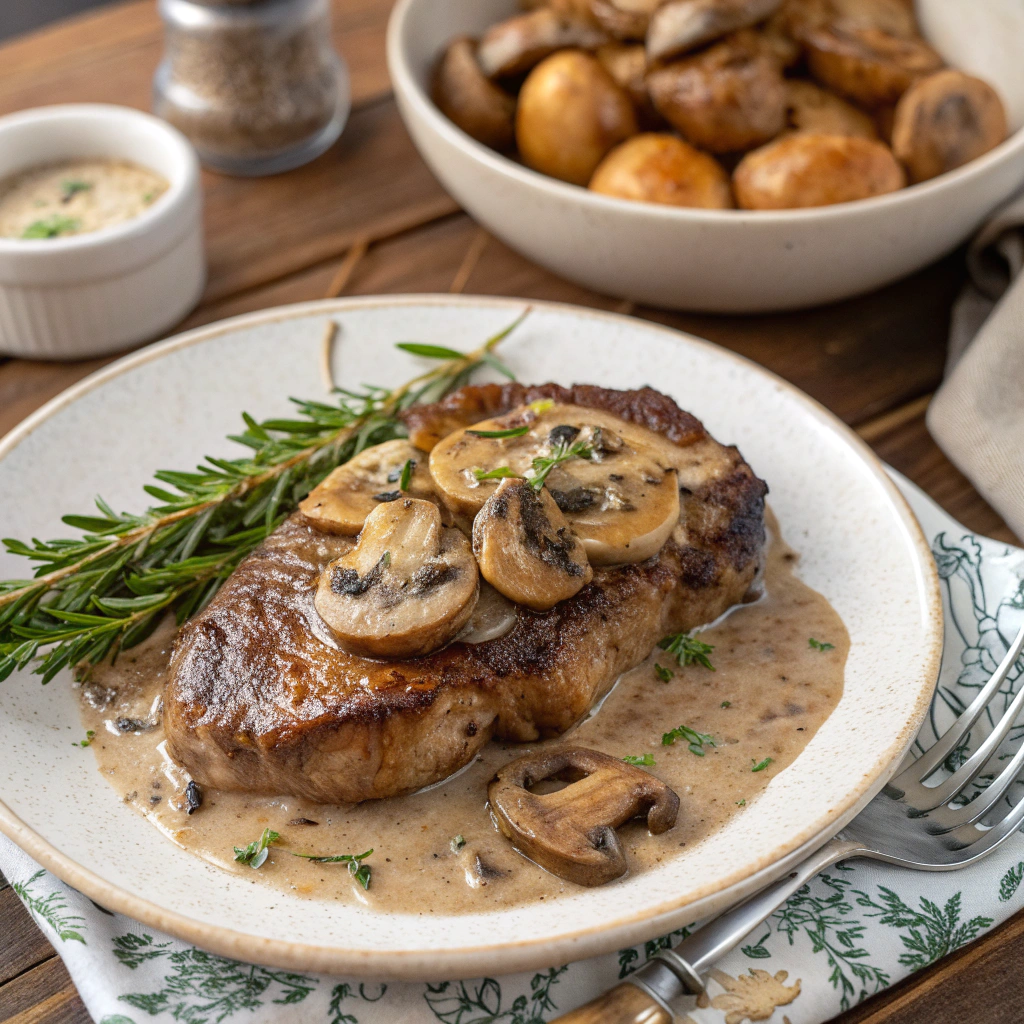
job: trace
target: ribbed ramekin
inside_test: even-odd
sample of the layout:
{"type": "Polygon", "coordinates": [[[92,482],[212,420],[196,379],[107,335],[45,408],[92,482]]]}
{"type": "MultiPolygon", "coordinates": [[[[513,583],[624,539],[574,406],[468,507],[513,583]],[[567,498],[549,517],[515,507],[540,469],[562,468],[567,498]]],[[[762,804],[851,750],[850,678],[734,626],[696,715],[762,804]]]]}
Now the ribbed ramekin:
{"type": "Polygon", "coordinates": [[[71,359],[102,355],[153,339],[182,319],[197,304],[206,280],[202,233],[202,201],[197,157],[183,135],[160,120],[133,109],[101,104],[70,104],[33,109],[0,118],[0,180],[35,167],[70,160],[100,158],[125,159],[154,170],[167,178],[170,188],[137,218],[93,232],[42,240],[0,239],[0,354],[42,359],[71,359]]]}

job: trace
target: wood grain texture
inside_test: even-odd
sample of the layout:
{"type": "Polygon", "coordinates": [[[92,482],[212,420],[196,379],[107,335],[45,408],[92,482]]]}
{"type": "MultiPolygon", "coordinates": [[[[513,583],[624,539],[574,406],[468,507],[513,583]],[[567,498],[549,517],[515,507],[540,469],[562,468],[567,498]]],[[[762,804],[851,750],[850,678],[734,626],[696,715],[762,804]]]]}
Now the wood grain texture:
{"type": "Polygon", "coordinates": [[[61,960],[55,956],[0,987],[0,1024],[90,1024],[91,1019],[79,997],[61,960]]]}
{"type": "Polygon", "coordinates": [[[54,955],[52,946],[25,908],[12,888],[8,886],[0,890],[0,986],[54,955]]]}

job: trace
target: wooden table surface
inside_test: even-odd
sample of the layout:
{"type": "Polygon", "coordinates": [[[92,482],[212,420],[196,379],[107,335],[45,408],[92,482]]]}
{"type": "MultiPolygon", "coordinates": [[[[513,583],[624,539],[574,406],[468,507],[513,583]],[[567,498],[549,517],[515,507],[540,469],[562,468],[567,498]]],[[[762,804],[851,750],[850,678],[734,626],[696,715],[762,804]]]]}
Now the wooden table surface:
{"type": "MultiPolygon", "coordinates": [[[[204,175],[210,281],[201,304],[182,326],[188,328],[251,310],[343,292],[347,294],[455,291],[557,300],[616,310],[695,333],[755,360],[804,389],[848,423],[887,461],[919,484],[948,511],[975,531],[1013,542],[1010,530],[936,447],[924,427],[924,411],[941,377],[950,308],[964,280],[962,251],[882,291],[827,308],[761,317],[723,317],[666,313],[591,293],[537,268],[479,229],[442,190],[417,155],[403,127],[391,95],[384,59],[384,33],[391,0],[335,0],[335,43],[350,65],[354,99],[353,114],[340,142],[312,165],[273,179],[251,180],[204,175]]],[[[0,47],[0,114],[38,105],[72,101],[114,102],[147,109],[151,77],[163,45],[153,2],[131,2],[65,22],[0,47]]],[[[922,1024],[945,1020],[985,1024],[1020,1022],[1024,999],[1024,911],[973,944],[836,1019],[844,1024],[922,1024]]],[[[0,1022],[71,1024],[89,1020],[59,958],[0,877],[0,1022]]],[[[110,361],[104,359],[62,364],[0,359],[0,436],[71,383],[110,361]]]]}

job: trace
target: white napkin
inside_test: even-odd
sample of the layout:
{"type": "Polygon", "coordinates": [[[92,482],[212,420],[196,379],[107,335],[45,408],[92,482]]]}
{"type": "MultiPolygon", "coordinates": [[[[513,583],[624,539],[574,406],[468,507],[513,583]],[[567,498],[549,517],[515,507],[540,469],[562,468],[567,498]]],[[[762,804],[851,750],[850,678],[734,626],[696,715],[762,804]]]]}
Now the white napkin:
{"type": "MultiPolygon", "coordinates": [[[[254,1024],[543,1024],[598,995],[686,930],[588,961],[512,976],[425,984],[372,982],[266,968],[221,959],[126,918],[106,912],[38,866],[9,841],[0,836],[0,867],[63,959],[93,1019],[101,1024],[244,1022],[254,1024]]],[[[774,1024],[818,1024],[979,936],[1024,906],[1024,835],[1016,834],[985,862],[959,872],[926,875],[859,860],[836,867],[807,886],[713,971],[708,996],[699,1007],[691,997],[678,1001],[680,1024],[731,1024],[769,1020],[774,1024]]],[[[941,730],[953,719],[951,708],[972,698],[979,684],[997,665],[1024,618],[1024,551],[969,534],[908,481],[897,478],[931,542],[942,580],[947,614],[946,650],[933,713],[941,730]]],[[[1004,688],[1008,695],[1024,684],[1024,666],[1019,664],[1004,688]]]]}
{"type": "Polygon", "coordinates": [[[1024,274],[1024,194],[1000,209],[972,243],[967,256],[971,282],[957,301],[953,315],[945,381],[928,408],[927,424],[936,442],[1020,537],[1024,537],[1024,274]]]}

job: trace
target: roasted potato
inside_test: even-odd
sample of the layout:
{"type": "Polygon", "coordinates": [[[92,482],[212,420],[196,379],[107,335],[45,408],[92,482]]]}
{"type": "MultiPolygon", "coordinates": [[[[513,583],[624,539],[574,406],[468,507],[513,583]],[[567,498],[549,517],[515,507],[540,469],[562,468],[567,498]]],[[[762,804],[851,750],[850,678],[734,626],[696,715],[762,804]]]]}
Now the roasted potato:
{"type": "Polygon", "coordinates": [[[516,118],[516,139],[523,161],[535,170],[572,183],[587,185],[597,166],[612,147],[638,132],[636,116],[631,99],[616,83],[596,58],[577,50],[565,50],[548,57],[529,74],[520,92],[516,118]]]}
{"type": "Polygon", "coordinates": [[[738,206],[748,209],[783,209],[822,206],[868,198],[897,190],[906,183],[903,170],[889,149],[882,142],[857,136],[818,135],[807,133],[792,133],[746,155],[734,171],[733,184],[738,206]]]}
{"type": "Polygon", "coordinates": [[[957,70],[944,70],[920,80],[903,95],[896,107],[892,132],[892,150],[905,167],[911,182],[924,181],[961,166],[989,151],[1005,139],[1007,128],[1005,112],[998,94],[985,82],[957,70]]]}
{"type": "Polygon", "coordinates": [[[943,66],[942,57],[921,39],[896,37],[876,29],[847,29],[837,26],[813,28],[803,34],[802,40],[806,49],[809,69],[817,81],[848,99],[870,109],[895,103],[917,78],[935,72],[943,66]]]}
{"type": "Polygon", "coordinates": [[[601,194],[634,200],[677,206],[723,209],[734,206],[728,175],[713,157],[694,148],[673,135],[661,133],[644,133],[627,140],[611,151],[599,165],[590,183],[590,189],[601,194]]]}
{"type": "Polygon", "coordinates": [[[754,32],[741,31],[697,54],[675,61],[649,73],[647,77],[648,88],[656,110],[691,143],[714,154],[747,150],[777,136],[785,128],[786,92],[780,62],[768,53],[754,32]]]}
{"type": "Polygon", "coordinates": [[[497,150],[511,150],[515,141],[514,125],[515,99],[484,76],[477,62],[475,41],[466,36],[453,41],[443,55],[435,71],[432,89],[433,99],[441,111],[460,128],[476,140],[497,150]]]}
{"type": "Polygon", "coordinates": [[[878,138],[873,118],[836,95],[808,81],[792,79],[786,81],[787,107],[787,123],[793,130],[818,134],[862,136],[868,138],[878,138]]]}

